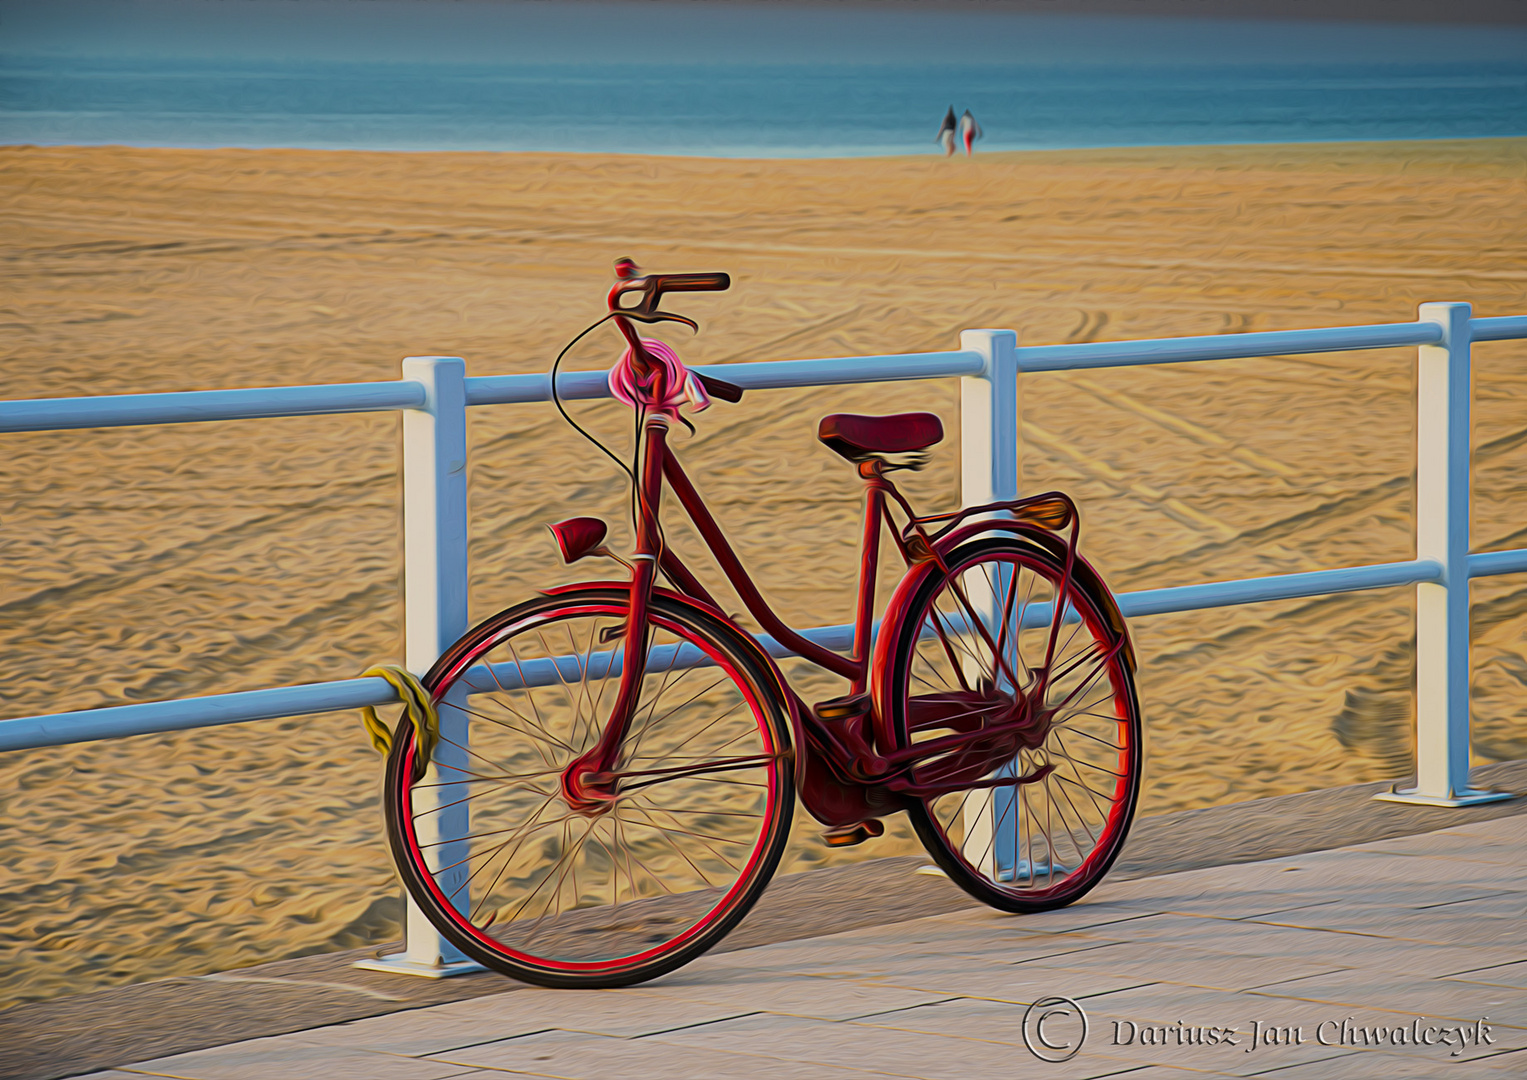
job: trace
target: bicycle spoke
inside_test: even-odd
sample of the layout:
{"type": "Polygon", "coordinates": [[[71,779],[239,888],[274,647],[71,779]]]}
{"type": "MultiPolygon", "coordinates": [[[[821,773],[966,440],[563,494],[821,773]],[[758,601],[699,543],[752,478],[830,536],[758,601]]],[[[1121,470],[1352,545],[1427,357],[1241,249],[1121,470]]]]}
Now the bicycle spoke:
{"type": "MultiPolygon", "coordinates": [[[[526,698],[529,702],[535,719],[534,726],[544,734],[550,742],[552,738],[546,729],[536,702],[533,690],[528,679],[526,678],[518,651],[512,641],[508,641],[510,655],[514,662],[520,682],[520,686],[524,689],[526,698]]],[[[491,663],[486,666],[501,692],[507,693],[498,679],[491,663]]]]}
{"type": "MultiPolygon", "coordinates": [[[[640,743],[642,736],[656,724],[668,719],[680,710],[691,704],[727,680],[727,675],[715,681],[669,711],[655,721],[650,721],[636,737],[636,743],[640,743]]],[[[707,730],[722,718],[719,717],[704,729],[707,730]]],[[[705,732],[696,732],[697,736],[705,732]]]]}
{"type": "Polygon", "coordinates": [[[680,650],[676,645],[672,649],[668,664],[663,673],[658,689],[652,697],[645,722],[631,742],[630,758],[634,759],[647,732],[654,723],[653,718],[660,700],[670,684],[670,679],[675,669],[680,650]]]}
{"type": "MultiPolygon", "coordinates": [[[[417,821],[431,814],[437,813],[482,797],[497,794],[492,790],[473,793],[451,802],[432,807],[414,813],[413,818],[417,821]]],[[[557,791],[548,792],[531,785],[525,785],[526,789],[550,799],[556,797],[557,791]]]]}
{"type": "MultiPolygon", "coordinates": [[[[441,704],[493,724],[530,736],[533,740],[536,736],[530,732],[519,729],[505,721],[486,715],[468,707],[449,702],[445,702],[441,704]]],[[[548,733],[542,733],[544,741],[562,747],[572,753],[576,753],[571,747],[548,733]]],[[[553,763],[543,755],[543,759],[550,767],[553,763]]]]}

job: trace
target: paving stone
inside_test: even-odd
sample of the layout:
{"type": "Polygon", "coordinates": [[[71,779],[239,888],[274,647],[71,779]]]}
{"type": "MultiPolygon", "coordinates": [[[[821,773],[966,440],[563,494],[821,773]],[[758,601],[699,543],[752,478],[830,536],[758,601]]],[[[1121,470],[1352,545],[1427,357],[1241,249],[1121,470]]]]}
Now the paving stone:
{"type": "Polygon", "coordinates": [[[1527,960],[1512,963],[1459,972],[1444,976],[1445,980],[1527,989],[1527,960]]]}
{"type": "MultiPolygon", "coordinates": [[[[1420,1053],[1405,1055],[1363,1051],[1314,1063],[1279,1069],[1266,1075],[1277,1080],[1435,1080],[1440,1077],[1519,1077],[1527,1074],[1527,1062],[1522,1051],[1483,1057],[1452,1058],[1420,1053]]],[[[1134,1080],[1137,1074],[1127,1074],[1134,1080]]]]}
{"type": "Polygon", "coordinates": [[[1231,1076],[1235,1074],[1197,1069],[1192,1070],[1168,1066],[1152,1065],[1141,1068],[1134,1068],[1124,1073],[1112,1074],[1124,1080],[1202,1080],[1206,1077],[1218,1077],[1231,1076]]]}
{"type": "Polygon", "coordinates": [[[1061,971],[1093,972],[1101,970],[1116,975],[1137,977],[1138,982],[1155,982],[1225,990],[1239,990],[1265,984],[1332,972],[1331,962],[1315,959],[1254,958],[1178,944],[1125,942],[1051,959],[1047,965],[1061,971]]]}
{"type": "Polygon", "coordinates": [[[253,1040],[125,1066],[123,1072],[187,1080],[443,1080],[470,1072],[468,1067],[444,1062],[377,1053],[351,1047],[319,1046],[287,1035],[253,1040]]]}
{"type": "Polygon", "coordinates": [[[1057,993],[1072,997],[1141,985],[1150,979],[1102,970],[1082,971],[1042,964],[1025,964],[1002,967],[989,966],[976,969],[925,970],[903,973],[889,973],[879,981],[884,984],[951,996],[973,997],[1026,1005],[1043,996],[1057,993]]]}
{"type": "Polygon", "coordinates": [[[626,1037],[640,1036],[684,1026],[740,1016],[756,1010],[736,1001],[710,1001],[653,994],[642,989],[591,991],[526,990],[354,1022],[304,1033],[300,1037],[322,1044],[361,1047],[375,1051],[419,1056],[556,1029],[626,1037]]]}
{"type": "MultiPolygon", "coordinates": [[[[1381,970],[1351,970],[1293,980],[1260,987],[1250,993],[1261,996],[1325,1002],[1347,1009],[1360,1009],[1469,1022],[1485,1017],[1500,1028],[1527,1029],[1527,991],[1512,987],[1467,985],[1448,980],[1397,977],[1381,970]]],[[[1527,1045],[1527,1035],[1518,1029],[1511,1037],[1516,1045],[1527,1045]]]]}
{"type": "Polygon", "coordinates": [[[713,1080],[717,1078],[745,1077],[752,1080],[862,1080],[885,1075],[858,1069],[777,1057],[766,1051],[750,1052],[699,1046],[684,1046],[648,1039],[622,1039],[557,1032],[497,1042],[446,1055],[453,1063],[497,1069],[482,1076],[504,1076],[504,1071],[573,1080],[713,1080]]]}
{"type": "Polygon", "coordinates": [[[1527,947],[1504,949],[1433,944],[1372,935],[1279,925],[1268,921],[1196,919],[1167,915],[1138,920],[1112,932],[1122,940],[1173,942],[1194,945],[1216,951],[1250,956],[1319,959],[1335,966],[1370,966],[1386,968],[1399,973],[1432,976],[1442,971],[1527,959],[1527,947]]]}
{"type": "Polygon", "coordinates": [[[972,1077],[1001,1076],[1043,1068],[1045,1080],[1080,1080],[1119,1071],[1129,1063],[1109,1055],[1087,1055],[1086,1050],[1068,1062],[1042,1064],[1012,1044],[995,1042],[860,1023],[831,1024],[771,1017],[754,1017],[657,1037],[661,1042],[776,1053],[815,1066],[852,1067],[927,1080],[968,1080],[972,1077]]]}
{"type": "Polygon", "coordinates": [[[1409,942],[1448,946],[1461,945],[1479,948],[1505,948],[1520,954],[1527,953],[1527,921],[1484,915],[1476,919],[1437,916],[1427,912],[1371,908],[1334,907],[1327,911],[1271,916],[1264,920],[1273,924],[1372,936],[1409,942]]]}
{"type": "MultiPolygon", "coordinates": [[[[873,984],[817,977],[808,979],[780,977],[768,981],[758,980],[726,986],[705,987],[703,993],[713,1009],[730,1005],[739,1011],[831,1020],[840,1020],[946,1000],[952,995],[883,984],[873,984]]],[[[685,996],[701,992],[686,986],[654,989],[649,995],[654,1002],[701,1003],[685,996]]]]}

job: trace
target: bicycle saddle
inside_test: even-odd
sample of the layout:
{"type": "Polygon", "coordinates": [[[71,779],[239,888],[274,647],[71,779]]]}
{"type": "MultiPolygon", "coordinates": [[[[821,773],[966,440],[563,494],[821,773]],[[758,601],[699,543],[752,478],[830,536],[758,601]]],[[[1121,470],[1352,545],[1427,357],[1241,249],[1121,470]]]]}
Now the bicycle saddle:
{"type": "Polygon", "coordinates": [[[886,455],[903,455],[923,450],[940,442],[943,437],[942,423],[936,415],[928,413],[909,413],[883,416],[832,414],[821,419],[817,436],[822,443],[850,461],[858,462],[872,458],[885,459],[886,455]]]}

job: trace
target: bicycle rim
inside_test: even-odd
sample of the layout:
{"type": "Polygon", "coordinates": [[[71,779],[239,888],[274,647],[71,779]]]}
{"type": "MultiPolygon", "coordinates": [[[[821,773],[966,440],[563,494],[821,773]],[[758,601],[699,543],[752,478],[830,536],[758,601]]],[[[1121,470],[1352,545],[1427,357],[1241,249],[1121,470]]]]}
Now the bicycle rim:
{"type": "Polygon", "coordinates": [[[761,893],[783,850],[794,801],[787,725],[769,674],[726,624],[679,602],[653,597],[649,664],[640,701],[618,760],[619,794],[606,812],[591,815],[573,810],[560,791],[561,770],[597,742],[618,686],[627,599],[623,589],[591,588],[529,602],[487,621],[452,648],[425,680],[441,711],[442,737],[423,776],[413,776],[411,730],[400,734],[389,764],[388,823],[395,856],[414,900],[443,934],[468,956],[515,977],[545,985],[584,987],[626,985],[669,971],[709,948],[739,920],[761,893]]]}
{"type": "Polygon", "coordinates": [[[920,707],[940,696],[994,686],[1037,703],[1054,712],[1038,744],[1000,755],[963,789],[913,802],[908,813],[930,854],[957,883],[982,901],[1011,912],[1044,910],[1072,902],[1098,883],[1116,857],[1130,826],[1138,794],[1142,758],[1139,707],[1122,637],[1110,627],[1100,598],[1072,581],[1064,601],[1065,616],[1046,672],[1052,612],[1060,594],[1065,571],[1054,555],[1012,537],[987,537],[962,545],[945,559],[950,573],[932,572],[910,596],[910,613],[893,648],[886,698],[892,735],[900,747],[951,734],[953,723],[919,727],[920,707]],[[976,632],[970,611],[980,619],[986,633],[976,632]]]}

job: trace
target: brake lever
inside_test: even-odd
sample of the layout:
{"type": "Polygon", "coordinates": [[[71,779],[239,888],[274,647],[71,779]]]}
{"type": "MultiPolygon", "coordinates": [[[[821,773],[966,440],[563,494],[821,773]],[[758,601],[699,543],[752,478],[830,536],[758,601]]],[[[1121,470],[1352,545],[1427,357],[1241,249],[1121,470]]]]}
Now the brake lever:
{"type": "Polygon", "coordinates": [[[632,259],[624,258],[616,261],[615,270],[617,279],[608,296],[608,305],[611,311],[627,318],[646,323],[678,322],[698,332],[700,324],[686,317],[658,309],[665,292],[724,291],[730,287],[730,276],[722,273],[674,274],[643,275],[632,259]],[[638,294],[637,303],[627,306],[621,299],[632,293],[638,294]]]}
{"type": "Polygon", "coordinates": [[[645,313],[631,308],[630,310],[618,310],[616,313],[627,318],[650,324],[668,321],[681,323],[688,326],[695,331],[699,332],[699,325],[696,321],[680,315],[659,311],[645,313]]]}

